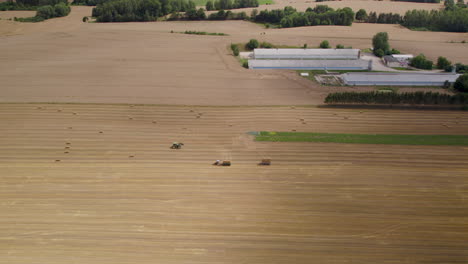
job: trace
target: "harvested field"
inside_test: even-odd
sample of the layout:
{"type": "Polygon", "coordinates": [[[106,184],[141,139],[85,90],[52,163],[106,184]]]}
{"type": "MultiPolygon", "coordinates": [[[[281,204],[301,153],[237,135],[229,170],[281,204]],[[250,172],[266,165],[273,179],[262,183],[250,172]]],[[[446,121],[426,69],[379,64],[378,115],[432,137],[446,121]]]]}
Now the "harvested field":
{"type": "Polygon", "coordinates": [[[398,263],[459,263],[468,259],[466,244],[468,237],[468,148],[439,146],[388,146],[314,143],[285,143],[255,142],[244,132],[261,130],[282,131],[288,130],[347,133],[464,134],[468,131],[468,117],[463,112],[354,110],[289,107],[169,107],[118,105],[30,104],[0,104],[1,151],[0,156],[0,264],[41,263],[55,264],[72,263],[173,263],[398,263]],[[209,164],[216,159],[230,159],[232,167],[216,167],[209,164]],[[272,166],[260,167],[255,164],[264,158],[272,159],[272,166]],[[172,141],[185,142],[181,150],[169,150],[172,141]]]}
{"type": "Polygon", "coordinates": [[[468,63],[467,43],[445,43],[451,40],[458,42],[468,38],[468,34],[429,32],[415,32],[393,25],[356,24],[351,27],[309,27],[286,29],[265,29],[252,23],[236,21],[208,22],[171,22],[102,24],[81,22],[82,17],[91,14],[91,7],[72,7],[72,13],[64,18],[57,18],[38,23],[21,23],[12,21],[0,20],[0,38],[1,60],[0,73],[2,84],[0,91],[0,102],[84,102],[107,103],[136,103],[194,105],[288,105],[321,104],[328,93],[346,90],[369,90],[373,88],[323,87],[298,77],[295,72],[279,71],[254,71],[243,69],[227,48],[230,43],[241,43],[253,38],[278,44],[299,45],[308,43],[311,48],[327,38],[333,46],[339,43],[357,48],[370,47],[372,35],[381,31],[389,31],[392,47],[416,54],[424,52],[431,60],[443,55],[451,60],[468,63]],[[225,33],[230,35],[217,37],[179,34],[171,34],[170,30],[179,31],[187,30],[225,33]]]}
{"type": "Polygon", "coordinates": [[[36,15],[36,11],[0,11],[0,19],[12,19],[15,17],[23,18],[24,17],[32,17],[36,15]]]}

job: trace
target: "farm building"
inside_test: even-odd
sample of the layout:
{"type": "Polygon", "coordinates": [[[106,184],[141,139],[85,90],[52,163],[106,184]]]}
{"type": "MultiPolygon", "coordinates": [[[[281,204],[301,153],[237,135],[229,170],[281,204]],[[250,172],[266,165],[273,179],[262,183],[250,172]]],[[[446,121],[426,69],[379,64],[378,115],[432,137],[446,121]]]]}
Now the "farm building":
{"type": "Polygon", "coordinates": [[[359,59],[360,55],[360,49],[254,49],[253,56],[254,59],[318,59],[331,60],[329,59],[354,60],[359,59]]]}
{"type": "Polygon", "coordinates": [[[446,81],[454,83],[460,74],[448,73],[346,73],[342,75],[343,82],[347,85],[370,86],[376,85],[399,86],[443,86],[446,81]]]}
{"type": "Polygon", "coordinates": [[[383,60],[386,66],[391,67],[402,67],[402,66],[399,60],[390,55],[387,55],[383,57],[383,60]]]}
{"type": "Polygon", "coordinates": [[[407,67],[409,63],[409,60],[413,58],[413,55],[409,54],[395,54],[391,55],[388,55],[383,57],[383,60],[385,64],[389,67],[407,67]]]}
{"type": "Polygon", "coordinates": [[[248,60],[249,69],[280,69],[303,70],[367,70],[371,69],[372,65],[372,61],[362,60],[248,60]]]}

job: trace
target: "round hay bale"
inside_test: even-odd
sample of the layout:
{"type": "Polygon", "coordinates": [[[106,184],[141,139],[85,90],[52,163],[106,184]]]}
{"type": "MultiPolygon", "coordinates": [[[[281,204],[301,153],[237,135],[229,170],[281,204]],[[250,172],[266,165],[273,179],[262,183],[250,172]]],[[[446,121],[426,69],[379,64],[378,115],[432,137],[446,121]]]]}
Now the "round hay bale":
{"type": "Polygon", "coordinates": [[[56,159],[55,162],[60,162],[61,160],[60,159],[56,159]]]}

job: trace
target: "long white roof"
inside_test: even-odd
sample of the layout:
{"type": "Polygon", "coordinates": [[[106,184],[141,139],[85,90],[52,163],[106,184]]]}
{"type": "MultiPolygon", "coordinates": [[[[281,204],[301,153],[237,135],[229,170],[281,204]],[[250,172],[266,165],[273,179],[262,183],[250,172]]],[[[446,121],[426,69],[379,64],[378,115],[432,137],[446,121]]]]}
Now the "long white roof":
{"type": "Polygon", "coordinates": [[[372,85],[377,84],[391,85],[406,84],[411,84],[420,85],[434,83],[444,83],[445,81],[454,82],[456,81],[460,74],[446,73],[370,73],[346,73],[342,75],[344,80],[346,84],[355,84],[355,83],[372,85]]]}
{"type": "Polygon", "coordinates": [[[276,60],[261,60],[249,60],[248,63],[250,69],[280,69],[315,70],[313,69],[322,70],[364,70],[369,68],[370,62],[366,60],[301,60],[288,60],[284,59],[276,60]]]}
{"type": "Polygon", "coordinates": [[[358,49],[254,49],[254,58],[257,59],[277,58],[294,59],[358,59],[360,50],[358,49]]]}

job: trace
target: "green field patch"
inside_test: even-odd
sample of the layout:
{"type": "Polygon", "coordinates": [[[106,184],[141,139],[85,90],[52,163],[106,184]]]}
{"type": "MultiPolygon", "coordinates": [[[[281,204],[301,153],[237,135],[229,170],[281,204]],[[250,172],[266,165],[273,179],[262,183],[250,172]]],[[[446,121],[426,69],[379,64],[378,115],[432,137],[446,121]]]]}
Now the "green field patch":
{"type": "Polygon", "coordinates": [[[385,134],[345,134],[323,133],[301,132],[269,132],[263,131],[254,137],[256,141],[288,142],[313,142],[336,143],[359,144],[382,144],[405,145],[437,145],[460,146],[468,146],[468,135],[407,135],[385,134]]]}

